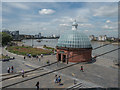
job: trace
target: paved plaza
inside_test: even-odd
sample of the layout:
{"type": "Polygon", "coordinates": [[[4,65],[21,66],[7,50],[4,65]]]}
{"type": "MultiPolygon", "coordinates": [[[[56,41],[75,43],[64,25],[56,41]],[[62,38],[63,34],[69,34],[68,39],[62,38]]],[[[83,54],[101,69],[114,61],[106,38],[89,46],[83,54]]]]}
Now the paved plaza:
{"type": "MultiPolygon", "coordinates": [[[[111,61],[109,64],[107,59],[106,62],[104,58],[104,62],[103,64],[103,59],[97,58],[95,62],[87,64],[85,63],[81,63],[77,65],[72,66],[65,69],[48,74],[41,76],[43,74],[59,68],[67,66],[67,64],[64,63],[59,62],[58,64],[54,64],[40,69],[29,73],[25,74],[25,78],[23,78],[20,76],[3,81],[2,85],[5,86],[11,85],[7,88],[35,88],[35,85],[38,80],[40,83],[40,88],[66,88],[70,87],[74,85],[74,79],[77,83],[82,83],[80,87],[83,88],[89,88],[100,87],[104,88],[111,87],[118,87],[118,68],[111,63],[111,61]],[[56,83],[54,83],[55,76],[56,74],[59,76],[61,76],[62,82],[63,85],[59,85],[56,83]],[[84,68],[84,72],[82,72],[81,73],[80,68],[82,64],[84,68]],[[15,84],[13,85],[11,84],[15,84]]],[[[15,60],[12,60],[8,62],[2,62],[2,67],[3,74],[7,74],[7,67],[10,66],[14,66],[15,70],[15,73],[20,72],[22,69],[26,71],[28,70],[32,70],[33,69],[41,66],[46,65],[47,60],[51,61],[49,62],[51,63],[56,61],[56,56],[54,55],[47,55],[42,58],[41,57],[39,62],[38,59],[34,58],[26,58],[24,61],[23,56],[19,55],[12,54],[3,49],[3,54],[8,55],[12,57],[15,57],[15,60]]],[[[6,75],[6,76],[1,77],[4,78],[12,76],[13,75],[6,75]]],[[[68,65],[70,65],[74,63],[69,63],[68,65]]],[[[16,74],[12,74],[14,75],[16,74]]]]}

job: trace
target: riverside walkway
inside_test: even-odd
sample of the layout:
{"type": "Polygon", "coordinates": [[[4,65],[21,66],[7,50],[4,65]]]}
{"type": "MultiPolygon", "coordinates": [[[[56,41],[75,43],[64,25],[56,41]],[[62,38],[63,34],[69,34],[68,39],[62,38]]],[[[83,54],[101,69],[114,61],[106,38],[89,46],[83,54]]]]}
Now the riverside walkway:
{"type": "MultiPolygon", "coordinates": [[[[43,68],[43,70],[39,70],[32,73],[33,74],[28,74],[27,77],[23,78],[21,76],[16,78],[11,79],[4,82],[3,81],[3,86],[9,85],[14,83],[20,81],[22,82],[11,86],[10,85],[10,89],[12,86],[12,88],[16,87],[17,88],[34,88],[35,86],[35,84],[38,80],[40,83],[40,87],[43,88],[62,88],[66,88],[74,85],[73,82],[75,79],[77,82],[78,83],[82,83],[81,89],[82,88],[101,87],[117,87],[118,85],[118,69],[116,68],[111,67],[111,65],[106,63],[106,61],[104,61],[104,63],[106,65],[102,65],[103,63],[102,63],[103,61],[100,63],[100,58],[98,59],[97,58],[96,62],[90,64],[86,64],[82,63],[65,69],[60,71],[49,74],[42,77],[35,78],[27,81],[26,80],[33,77],[40,75],[44,73],[61,67],[66,66],[66,64],[61,63],[52,65],[48,67],[43,68]],[[55,74],[57,74],[61,76],[63,85],[59,86],[59,85],[54,83],[54,78],[55,74]],[[80,72],[80,66],[83,65],[84,67],[84,72],[80,72]],[[74,75],[76,76],[72,76],[72,73],[76,74],[74,75]],[[99,59],[99,61],[100,64],[97,63],[99,59]]],[[[40,66],[45,65],[47,60],[50,60],[51,63],[56,61],[55,55],[51,55],[45,56],[39,61],[36,59],[31,58],[23,59],[23,56],[12,54],[3,49],[3,53],[6,54],[7,54],[12,57],[14,56],[16,59],[13,61],[7,62],[3,62],[4,68],[3,66],[3,70],[5,73],[4,69],[6,70],[7,66],[6,68],[7,65],[11,65],[15,66],[17,72],[18,71],[19,71],[24,68],[24,69],[28,70],[36,68],[40,66]]],[[[71,64],[70,62],[69,64],[71,64]]]]}

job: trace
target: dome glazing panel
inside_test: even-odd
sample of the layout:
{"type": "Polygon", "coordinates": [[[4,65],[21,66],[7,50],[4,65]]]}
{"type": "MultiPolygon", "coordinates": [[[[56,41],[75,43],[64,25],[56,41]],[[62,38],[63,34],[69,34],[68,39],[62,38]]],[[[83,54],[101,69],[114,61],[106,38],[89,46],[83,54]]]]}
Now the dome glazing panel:
{"type": "Polygon", "coordinates": [[[67,31],[66,33],[62,34],[58,40],[57,46],[60,47],[74,48],[92,48],[91,43],[88,37],[86,37],[88,36],[83,33],[79,31],[75,30],[70,30],[72,31],[67,31]]]}

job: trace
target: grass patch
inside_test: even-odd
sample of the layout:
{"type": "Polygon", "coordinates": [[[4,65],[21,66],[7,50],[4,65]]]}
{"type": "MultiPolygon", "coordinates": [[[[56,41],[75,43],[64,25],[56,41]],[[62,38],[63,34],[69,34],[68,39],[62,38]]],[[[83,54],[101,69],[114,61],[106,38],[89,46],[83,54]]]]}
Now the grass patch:
{"type": "Polygon", "coordinates": [[[34,55],[46,54],[50,54],[54,52],[50,50],[46,50],[38,48],[33,48],[30,46],[11,46],[6,48],[9,52],[10,52],[20,55],[25,55],[29,54],[34,55]]]}
{"type": "Polygon", "coordinates": [[[55,48],[49,47],[45,45],[44,44],[43,48],[48,49],[49,51],[49,49],[53,51],[55,50],[55,48]]]}

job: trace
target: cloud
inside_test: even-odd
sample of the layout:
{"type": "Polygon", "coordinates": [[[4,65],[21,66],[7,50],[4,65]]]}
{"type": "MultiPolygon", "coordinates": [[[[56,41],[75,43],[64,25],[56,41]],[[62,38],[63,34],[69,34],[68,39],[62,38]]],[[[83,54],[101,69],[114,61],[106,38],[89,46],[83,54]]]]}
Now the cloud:
{"type": "Polygon", "coordinates": [[[68,16],[63,16],[65,17],[56,18],[52,20],[52,23],[56,23],[54,24],[59,23],[60,26],[69,26],[69,23],[70,25],[72,21],[73,23],[74,19],[68,16]]]}
{"type": "Polygon", "coordinates": [[[85,30],[83,31],[88,32],[90,30],[85,30]]]}
{"type": "Polygon", "coordinates": [[[106,20],[106,23],[111,23],[111,21],[110,20],[106,20]]]}
{"type": "Polygon", "coordinates": [[[58,24],[61,26],[71,26],[68,24],[58,24]]]}
{"type": "Polygon", "coordinates": [[[78,29],[88,34],[93,34],[104,31],[108,31],[117,30],[117,24],[113,23],[113,21],[116,22],[116,17],[113,18],[109,17],[102,17],[105,16],[112,16],[116,15],[116,7],[111,6],[110,7],[108,3],[87,3],[92,5],[87,5],[82,3],[77,5],[73,3],[61,3],[63,4],[57,3],[52,3],[52,6],[51,3],[14,3],[8,2],[10,3],[4,3],[3,6],[5,9],[3,7],[3,27],[10,28],[10,30],[20,30],[20,33],[33,34],[35,34],[39,32],[42,32],[46,34],[56,33],[60,34],[61,30],[64,32],[66,30],[71,30],[72,26],[72,22],[73,22],[75,18],[78,24],[79,24],[78,29]],[[95,17],[95,16],[99,16],[100,17],[95,17]],[[64,6],[64,10],[63,8],[64,6]],[[105,8],[102,8],[103,7],[105,8]],[[10,13],[11,12],[13,13],[10,13]],[[54,15],[51,15],[52,14],[54,15]]]}
{"type": "Polygon", "coordinates": [[[77,22],[83,23],[84,22],[88,22],[88,17],[84,16],[77,16],[76,18],[77,22]]]}
{"type": "Polygon", "coordinates": [[[95,27],[91,24],[79,24],[80,27],[95,27]]]}
{"type": "Polygon", "coordinates": [[[113,22],[109,20],[107,20],[105,25],[101,27],[104,29],[113,30],[118,30],[118,22],[116,21],[117,22],[113,22]]]}
{"type": "Polygon", "coordinates": [[[111,16],[116,17],[118,12],[118,8],[116,6],[118,5],[114,6],[103,6],[93,10],[93,16],[111,16]]]}
{"type": "Polygon", "coordinates": [[[41,9],[40,11],[39,9],[39,14],[43,15],[47,15],[55,13],[55,10],[49,9],[41,9]]]}
{"type": "Polygon", "coordinates": [[[114,29],[115,27],[110,26],[106,25],[104,25],[103,28],[106,29],[114,29]]]}
{"type": "Polygon", "coordinates": [[[7,6],[15,8],[17,8],[25,10],[27,10],[31,8],[25,4],[21,3],[7,3],[7,6]]]}

